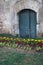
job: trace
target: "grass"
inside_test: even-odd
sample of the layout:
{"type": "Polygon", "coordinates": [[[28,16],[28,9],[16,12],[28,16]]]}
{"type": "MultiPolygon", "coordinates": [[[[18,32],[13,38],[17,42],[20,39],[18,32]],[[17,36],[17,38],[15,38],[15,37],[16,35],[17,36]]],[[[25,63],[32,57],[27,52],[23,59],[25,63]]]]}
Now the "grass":
{"type": "Polygon", "coordinates": [[[0,65],[43,65],[43,53],[22,53],[18,52],[14,49],[13,48],[9,48],[5,47],[7,48],[0,48],[0,65]]]}

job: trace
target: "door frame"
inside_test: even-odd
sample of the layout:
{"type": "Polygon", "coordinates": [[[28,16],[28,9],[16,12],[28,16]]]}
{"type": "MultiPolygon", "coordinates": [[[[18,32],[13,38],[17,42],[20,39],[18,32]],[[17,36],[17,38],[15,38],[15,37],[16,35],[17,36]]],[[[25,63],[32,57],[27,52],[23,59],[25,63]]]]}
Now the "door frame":
{"type": "MultiPolygon", "coordinates": [[[[36,18],[36,32],[35,33],[37,38],[37,13],[33,10],[31,9],[23,9],[21,10],[17,13],[18,17],[18,23],[19,21],[19,13],[20,13],[24,10],[24,11],[27,10],[33,11],[36,15],[35,14],[36,18]]],[[[31,34],[29,30],[29,32],[30,36],[29,34],[30,38],[31,38],[31,34]]],[[[20,35],[20,30],[19,33],[20,35]]],[[[30,27],[30,26],[29,25],[29,27],[30,27]]]]}

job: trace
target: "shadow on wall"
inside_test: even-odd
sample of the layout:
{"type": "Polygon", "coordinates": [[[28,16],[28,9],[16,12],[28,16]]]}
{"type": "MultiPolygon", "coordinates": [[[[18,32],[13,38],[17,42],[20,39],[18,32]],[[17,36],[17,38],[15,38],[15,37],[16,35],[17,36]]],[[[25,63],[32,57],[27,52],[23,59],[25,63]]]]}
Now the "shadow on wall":
{"type": "Polygon", "coordinates": [[[41,37],[39,38],[43,37],[43,33],[39,33],[38,32],[37,37],[41,37]]]}

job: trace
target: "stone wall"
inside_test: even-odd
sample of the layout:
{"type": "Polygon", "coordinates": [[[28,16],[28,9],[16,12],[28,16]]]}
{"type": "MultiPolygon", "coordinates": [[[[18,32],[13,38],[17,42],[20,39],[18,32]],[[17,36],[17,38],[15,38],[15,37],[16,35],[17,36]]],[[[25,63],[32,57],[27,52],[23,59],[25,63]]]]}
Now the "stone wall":
{"type": "Polygon", "coordinates": [[[3,24],[2,29],[4,34],[5,33],[18,34],[19,34],[19,18],[17,14],[20,10],[25,9],[31,9],[35,11],[36,13],[37,11],[37,34],[41,33],[39,34],[43,33],[43,9],[42,0],[0,0],[0,18],[3,24]]]}
{"type": "Polygon", "coordinates": [[[39,32],[41,35],[42,37],[43,31],[43,4],[42,6],[39,10],[39,22],[40,28],[39,26],[40,31],[39,32]]]}

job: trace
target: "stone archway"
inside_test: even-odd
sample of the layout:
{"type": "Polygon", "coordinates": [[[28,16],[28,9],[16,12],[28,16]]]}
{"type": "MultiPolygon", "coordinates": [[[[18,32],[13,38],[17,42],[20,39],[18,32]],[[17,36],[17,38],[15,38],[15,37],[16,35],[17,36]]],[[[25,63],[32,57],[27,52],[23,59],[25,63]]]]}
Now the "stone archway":
{"type": "Polygon", "coordinates": [[[19,18],[17,13],[24,9],[30,9],[36,12],[37,14],[36,18],[37,16],[37,24],[39,22],[38,19],[39,12],[39,8],[40,4],[36,1],[30,0],[21,0],[23,1],[19,1],[14,4],[14,9],[13,7],[15,14],[15,25],[16,23],[15,29],[16,27],[15,35],[17,33],[18,35],[19,33],[19,18]],[[17,32],[18,30],[18,33],[17,32]]]}
{"type": "Polygon", "coordinates": [[[36,16],[37,15],[35,11],[29,9],[25,9],[23,10],[18,13],[19,19],[19,29],[20,37],[26,37],[35,38],[36,36],[36,25],[37,21],[36,16]]]}

